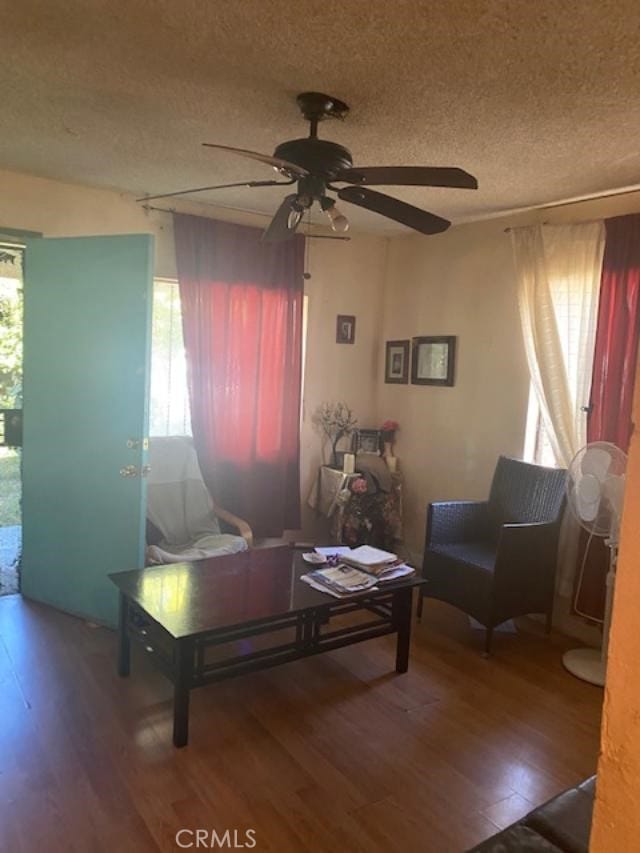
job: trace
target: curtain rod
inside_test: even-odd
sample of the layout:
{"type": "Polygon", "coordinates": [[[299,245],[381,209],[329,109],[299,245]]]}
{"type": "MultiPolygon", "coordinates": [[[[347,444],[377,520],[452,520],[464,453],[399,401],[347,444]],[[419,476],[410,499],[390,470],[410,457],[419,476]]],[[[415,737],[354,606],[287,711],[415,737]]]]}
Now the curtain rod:
{"type": "MultiPolygon", "coordinates": [[[[320,239],[344,241],[350,241],[352,237],[345,236],[313,234],[303,232],[305,237],[309,239],[320,239]]],[[[144,204],[140,206],[147,211],[153,211],[172,214],[181,213],[174,208],[164,208],[158,207],[148,204],[144,204]]],[[[186,214],[190,216],[194,214],[186,214]]]]}
{"type": "MultiPolygon", "coordinates": [[[[512,213],[539,211],[553,209],[559,207],[566,207],[598,200],[602,200],[610,198],[622,197],[628,195],[640,193],[640,185],[630,189],[613,191],[606,193],[580,197],[565,201],[552,202],[536,207],[523,208],[518,211],[512,213]]],[[[512,226],[504,229],[504,233],[510,233],[516,226],[512,226]]],[[[543,226],[549,223],[542,222],[543,226]]]]}

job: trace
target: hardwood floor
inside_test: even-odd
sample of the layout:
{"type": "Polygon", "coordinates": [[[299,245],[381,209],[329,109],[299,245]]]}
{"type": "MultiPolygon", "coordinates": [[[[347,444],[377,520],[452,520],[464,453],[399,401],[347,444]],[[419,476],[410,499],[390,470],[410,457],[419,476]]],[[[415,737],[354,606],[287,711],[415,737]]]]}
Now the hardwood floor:
{"type": "MultiPolygon", "coordinates": [[[[131,679],[120,680],[115,672],[115,634],[14,596],[0,599],[0,849],[18,853],[177,851],[176,834],[180,829],[237,832],[240,844],[247,829],[255,829],[256,851],[330,851],[355,853],[377,851],[455,853],[466,849],[566,787],[595,771],[602,691],[574,679],[561,668],[561,651],[575,644],[557,635],[549,640],[534,633],[496,634],[494,658],[481,658],[482,634],[470,629],[464,615],[434,601],[426,604],[422,625],[415,625],[410,670],[405,676],[394,674],[394,638],[384,638],[192,692],[190,746],[176,751],[171,744],[171,687],[140,654],[134,653],[131,679]]],[[[183,845],[195,840],[195,835],[182,834],[183,845]]]]}

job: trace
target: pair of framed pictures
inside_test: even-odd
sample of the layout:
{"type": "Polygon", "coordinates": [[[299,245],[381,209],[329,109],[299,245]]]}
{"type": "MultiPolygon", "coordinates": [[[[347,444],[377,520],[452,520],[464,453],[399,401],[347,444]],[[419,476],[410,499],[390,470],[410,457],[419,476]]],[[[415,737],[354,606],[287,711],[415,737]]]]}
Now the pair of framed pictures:
{"type": "Polygon", "coordinates": [[[385,382],[391,384],[409,384],[409,367],[411,364],[411,383],[418,385],[454,386],[456,336],[421,336],[411,340],[387,341],[386,346],[385,369],[385,382]]]}

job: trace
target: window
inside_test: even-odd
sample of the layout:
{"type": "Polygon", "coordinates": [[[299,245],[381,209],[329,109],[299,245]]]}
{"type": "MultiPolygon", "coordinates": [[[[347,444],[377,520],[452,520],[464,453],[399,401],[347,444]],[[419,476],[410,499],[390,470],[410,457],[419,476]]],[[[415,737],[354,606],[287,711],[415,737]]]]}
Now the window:
{"type": "Polygon", "coordinates": [[[533,385],[530,385],[525,441],[524,459],[542,465],[552,467],[556,466],[556,459],[542,417],[540,409],[533,385]]]}
{"type": "MultiPolygon", "coordinates": [[[[550,281],[555,318],[566,371],[572,406],[576,409],[587,405],[593,364],[593,339],[590,347],[585,340],[586,336],[594,334],[584,316],[585,304],[582,292],[583,282],[578,278],[565,277],[550,281]]],[[[534,388],[530,386],[524,457],[539,464],[553,466],[557,463],[543,420],[534,388]]]]}
{"type": "MultiPolygon", "coordinates": [[[[183,336],[181,307],[178,280],[157,277],[154,281],[153,296],[149,430],[149,436],[192,435],[189,398],[188,394],[186,357],[183,336]]],[[[303,400],[309,296],[305,294],[303,304],[301,395],[303,400]]],[[[300,414],[302,422],[302,405],[300,414]]]]}
{"type": "Polygon", "coordinates": [[[153,300],[149,432],[150,436],[192,435],[187,380],[186,360],[183,337],[181,308],[178,281],[170,279],[154,279],[153,300]]]}

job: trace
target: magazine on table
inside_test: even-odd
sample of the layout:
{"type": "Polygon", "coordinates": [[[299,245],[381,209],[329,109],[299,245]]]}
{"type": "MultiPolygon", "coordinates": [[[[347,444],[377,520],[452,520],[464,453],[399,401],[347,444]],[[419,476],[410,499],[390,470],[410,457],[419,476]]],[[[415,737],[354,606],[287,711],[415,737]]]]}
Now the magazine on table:
{"type": "Polygon", "coordinates": [[[330,593],[338,598],[377,588],[378,584],[412,575],[415,570],[395,555],[369,546],[363,546],[352,550],[345,546],[335,546],[334,548],[328,547],[316,548],[315,552],[325,557],[330,564],[332,559],[338,561],[336,565],[328,565],[301,576],[302,581],[321,591],[330,593]]]}
{"type": "Polygon", "coordinates": [[[301,576],[301,580],[322,591],[330,593],[339,597],[354,594],[372,589],[376,586],[377,580],[374,576],[344,564],[340,564],[333,567],[318,569],[301,576]]]}
{"type": "Polygon", "coordinates": [[[376,576],[381,580],[389,580],[412,574],[415,570],[396,555],[396,554],[369,546],[362,546],[352,549],[347,546],[335,545],[336,546],[315,547],[315,552],[334,564],[345,563],[368,573],[376,576]]]}

